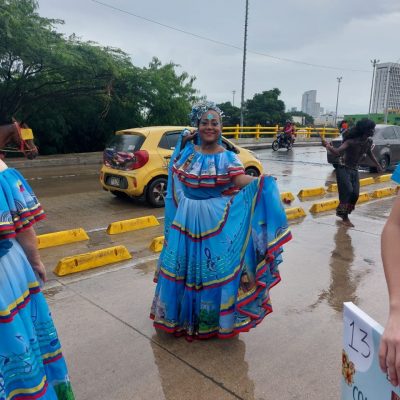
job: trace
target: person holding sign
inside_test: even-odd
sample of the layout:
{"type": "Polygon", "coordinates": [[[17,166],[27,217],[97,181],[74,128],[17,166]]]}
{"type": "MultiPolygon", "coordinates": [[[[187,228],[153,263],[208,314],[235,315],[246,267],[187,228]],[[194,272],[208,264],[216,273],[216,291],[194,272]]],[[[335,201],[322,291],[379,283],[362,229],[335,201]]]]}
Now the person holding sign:
{"type": "MultiPolygon", "coordinates": [[[[381,369],[388,374],[391,383],[395,386],[400,385],[400,283],[400,268],[399,264],[400,256],[400,194],[396,199],[389,217],[385,225],[382,233],[381,242],[382,260],[389,292],[389,301],[390,307],[389,316],[381,342],[379,356],[381,369]]],[[[392,177],[395,182],[400,184],[400,165],[398,165],[392,177]]]]}
{"type": "Polygon", "coordinates": [[[344,225],[350,227],[354,227],[349,218],[349,214],[353,211],[358,200],[360,187],[359,182],[359,175],[358,171],[360,162],[366,155],[370,157],[379,172],[383,170],[372,152],[372,138],[375,128],[375,122],[369,119],[363,119],[357,122],[356,126],[346,133],[341,146],[337,148],[334,147],[324,139],[321,140],[322,145],[331,153],[340,158],[340,163],[336,169],[337,182],[340,202],[336,210],[336,215],[342,219],[344,225]]]}

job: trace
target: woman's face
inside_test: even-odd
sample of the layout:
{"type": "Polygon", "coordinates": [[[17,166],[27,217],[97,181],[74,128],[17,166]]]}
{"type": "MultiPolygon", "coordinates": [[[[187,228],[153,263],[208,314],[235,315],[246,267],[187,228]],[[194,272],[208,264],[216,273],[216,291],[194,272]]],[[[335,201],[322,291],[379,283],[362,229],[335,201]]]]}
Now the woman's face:
{"type": "Polygon", "coordinates": [[[209,110],[203,114],[199,122],[199,126],[198,130],[202,143],[211,144],[218,141],[222,129],[220,117],[218,113],[212,110],[209,110]]]}

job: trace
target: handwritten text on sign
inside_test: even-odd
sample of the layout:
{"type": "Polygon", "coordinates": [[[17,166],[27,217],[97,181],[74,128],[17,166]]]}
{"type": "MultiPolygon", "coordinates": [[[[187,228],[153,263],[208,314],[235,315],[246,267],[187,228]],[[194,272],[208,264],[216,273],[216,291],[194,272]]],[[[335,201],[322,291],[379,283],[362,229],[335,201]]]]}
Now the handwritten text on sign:
{"type": "Polygon", "coordinates": [[[382,326],[375,321],[352,303],[345,303],[343,320],[344,324],[343,346],[342,359],[342,400],[400,400],[400,392],[399,388],[395,388],[388,380],[386,375],[380,370],[378,356],[380,341],[383,330],[382,326]]]}

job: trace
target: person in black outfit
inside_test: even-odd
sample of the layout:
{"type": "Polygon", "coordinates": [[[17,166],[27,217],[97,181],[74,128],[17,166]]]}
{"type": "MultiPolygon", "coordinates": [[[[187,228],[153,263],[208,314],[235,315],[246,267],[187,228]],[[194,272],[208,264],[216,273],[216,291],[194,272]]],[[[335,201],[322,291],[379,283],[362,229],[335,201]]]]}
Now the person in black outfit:
{"type": "Polygon", "coordinates": [[[338,148],[333,147],[330,143],[323,139],[322,144],[326,149],[336,156],[340,158],[340,163],[336,170],[337,183],[339,194],[339,204],[336,210],[336,215],[342,219],[344,225],[354,227],[349,218],[349,215],[354,209],[358,199],[360,190],[358,169],[360,161],[366,156],[369,156],[376,166],[379,173],[382,169],[372,152],[373,137],[376,123],[369,119],[361,119],[353,128],[348,131],[344,137],[342,145],[338,148]]]}

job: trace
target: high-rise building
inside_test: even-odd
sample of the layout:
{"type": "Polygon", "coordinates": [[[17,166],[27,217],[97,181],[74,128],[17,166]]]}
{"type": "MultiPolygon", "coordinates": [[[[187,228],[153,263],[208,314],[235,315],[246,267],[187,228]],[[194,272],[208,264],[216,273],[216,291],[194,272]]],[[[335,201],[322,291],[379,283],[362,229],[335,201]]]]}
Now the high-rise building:
{"type": "Polygon", "coordinates": [[[302,105],[301,110],[306,113],[314,117],[315,118],[319,116],[320,112],[320,104],[316,102],[317,91],[315,90],[311,90],[304,92],[304,93],[302,97],[302,105]]]}
{"type": "Polygon", "coordinates": [[[371,113],[377,114],[380,113],[385,113],[385,110],[400,110],[400,64],[396,63],[383,63],[378,65],[377,63],[373,94],[373,99],[371,113]]]}

